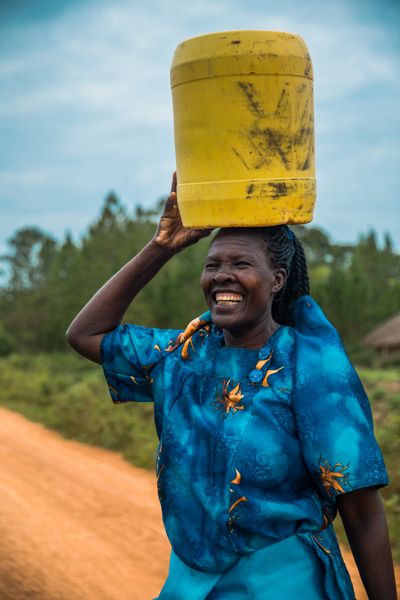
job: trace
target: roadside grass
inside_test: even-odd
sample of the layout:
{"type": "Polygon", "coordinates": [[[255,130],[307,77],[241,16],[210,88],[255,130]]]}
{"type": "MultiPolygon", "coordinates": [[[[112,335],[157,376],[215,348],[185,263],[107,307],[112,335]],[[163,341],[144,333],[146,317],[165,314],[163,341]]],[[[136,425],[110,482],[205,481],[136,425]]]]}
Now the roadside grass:
{"type": "MultiPolygon", "coordinates": [[[[149,469],[154,467],[157,439],[153,418],[153,409],[151,403],[113,405],[100,367],[74,354],[14,355],[0,359],[0,405],[21,413],[31,420],[56,430],[65,437],[120,452],[131,464],[149,469]]],[[[400,368],[368,368],[360,366],[358,371],[371,401],[374,418],[376,436],[381,447],[389,474],[390,485],[381,490],[389,523],[393,550],[396,561],[400,561],[400,368]]],[[[348,545],[341,521],[337,517],[335,525],[341,543],[348,545]]]]}
{"type": "Polygon", "coordinates": [[[0,359],[0,404],[23,414],[32,421],[38,422],[61,433],[64,437],[101,447],[121,452],[127,460],[138,466],[150,469],[154,466],[157,441],[153,418],[153,409],[150,403],[113,405],[100,367],[78,356],[66,354],[28,356],[14,355],[6,359],[0,359]]]}
{"type": "MultiPolygon", "coordinates": [[[[373,414],[375,434],[383,454],[388,472],[390,485],[380,490],[385,506],[395,561],[400,562],[400,433],[400,368],[391,367],[383,368],[370,368],[358,366],[357,371],[362,381],[370,400],[373,414]]],[[[340,518],[336,518],[335,527],[340,542],[348,546],[347,539],[340,518]]]]}

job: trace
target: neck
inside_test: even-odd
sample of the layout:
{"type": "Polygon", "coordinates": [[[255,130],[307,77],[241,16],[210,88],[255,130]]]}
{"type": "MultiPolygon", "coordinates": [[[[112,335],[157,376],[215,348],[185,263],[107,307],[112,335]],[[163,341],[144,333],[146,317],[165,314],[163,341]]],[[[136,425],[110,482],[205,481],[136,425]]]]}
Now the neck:
{"type": "Polygon", "coordinates": [[[273,320],[271,316],[270,317],[252,327],[248,326],[245,330],[235,331],[223,329],[225,344],[227,346],[232,346],[251,349],[258,349],[262,348],[273,334],[280,326],[280,325],[273,320]]]}

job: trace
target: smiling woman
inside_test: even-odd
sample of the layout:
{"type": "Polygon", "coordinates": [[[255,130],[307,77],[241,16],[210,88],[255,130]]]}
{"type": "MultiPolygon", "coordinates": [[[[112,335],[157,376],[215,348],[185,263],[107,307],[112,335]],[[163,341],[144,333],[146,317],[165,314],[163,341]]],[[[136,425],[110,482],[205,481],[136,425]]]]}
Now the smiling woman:
{"type": "Polygon", "coordinates": [[[214,325],[226,331],[226,345],[253,348],[261,347],[279,326],[272,318],[272,303],[274,295],[280,291],[286,279],[286,272],[282,269],[274,270],[263,246],[261,237],[257,232],[230,230],[223,230],[214,240],[209,251],[201,278],[201,285],[208,305],[211,311],[211,317],[214,325]]]}
{"type": "Polygon", "coordinates": [[[304,252],[301,244],[287,226],[244,228],[223,228],[214,239],[207,257],[201,278],[202,289],[211,312],[213,323],[226,330],[226,345],[257,347],[277,329],[280,324],[293,325],[293,304],[295,300],[309,293],[309,280],[304,252]],[[253,326],[257,327],[258,333],[255,339],[249,340],[249,335],[254,336],[253,326]],[[229,310],[229,305],[237,305],[238,311],[233,312],[229,310]],[[245,337],[241,343],[238,325],[245,337]],[[230,298],[224,297],[225,293],[231,293],[230,298]]]}
{"type": "Polygon", "coordinates": [[[339,336],[309,295],[307,269],[301,244],[287,226],[221,230],[212,241],[201,277],[201,284],[209,310],[193,320],[185,330],[166,330],[119,324],[134,297],[172,256],[211,232],[181,227],[174,176],[172,189],[154,239],[96,293],[73,321],[67,333],[71,345],[84,356],[102,364],[113,402],[153,401],[159,444],[156,464],[158,489],[165,528],[172,546],[170,572],[158,600],[276,600],[282,598],[286,600],[354,600],[354,591],[342,558],[332,524],[339,509],[370,600],[394,600],[396,596],[387,526],[377,489],[388,483],[384,461],[374,436],[370,408],[362,386],[343,349],[339,336]]]}

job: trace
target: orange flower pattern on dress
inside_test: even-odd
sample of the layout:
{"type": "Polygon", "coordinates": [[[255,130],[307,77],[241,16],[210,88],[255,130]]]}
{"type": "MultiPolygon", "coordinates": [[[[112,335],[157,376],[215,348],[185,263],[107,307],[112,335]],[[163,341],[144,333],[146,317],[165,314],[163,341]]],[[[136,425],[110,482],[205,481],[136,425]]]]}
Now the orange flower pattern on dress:
{"type": "Polygon", "coordinates": [[[232,479],[230,483],[237,485],[239,485],[241,481],[241,473],[236,469],[235,468],[236,474],[236,475],[234,479],[232,479]]]}
{"type": "Polygon", "coordinates": [[[284,369],[284,366],[280,367],[276,369],[268,369],[264,376],[262,373],[263,368],[271,361],[273,354],[272,350],[267,358],[263,358],[259,360],[256,364],[254,369],[250,375],[250,379],[253,383],[257,383],[261,382],[262,387],[269,387],[269,383],[268,380],[270,376],[284,369]]]}
{"type": "Polygon", "coordinates": [[[171,352],[178,348],[182,344],[181,357],[185,360],[190,358],[189,350],[190,346],[194,352],[195,350],[192,337],[197,331],[203,339],[209,332],[210,327],[208,321],[197,317],[191,321],[183,332],[178,335],[175,341],[170,340],[168,345],[165,349],[166,352],[171,352]]]}
{"type": "MultiPolygon", "coordinates": [[[[231,534],[235,529],[235,516],[233,513],[234,509],[240,504],[248,501],[247,497],[241,496],[232,502],[228,510],[229,516],[227,523],[228,529],[231,534]]],[[[242,477],[240,472],[236,468],[235,470],[236,474],[234,478],[229,483],[236,486],[240,485],[242,477]]],[[[230,493],[232,494],[236,491],[230,487],[230,493]]]]}
{"type": "Polygon", "coordinates": [[[231,378],[227,382],[224,378],[222,394],[217,395],[217,400],[213,403],[217,409],[223,410],[227,416],[230,412],[234,413],[239,410],[244,410],[244,405],[240,403],[245,395],[241,393],[240,382],[235,385],[232,383],[233,387],[229,390],[231,383],[231,378]]]}
{"type": "Polygon", "coordinates": [[[264,365],[270,361],[273,353],[271,352],[267,358],[263,360],[258,361],[255,367],[255,369],[260,370],[264,367],[264,365]]]}
{"type": "Polygon", "coordinates": [[[319,536],[317,536],[313,535],[312,537],[315,542],[326,554],[330,555],[331,553],[331,551],[322,544],[322,538],[319,536]]]}
{"type": "Polygon", "coordinates": [[[331,466],[327,460],[321,457],[319,467],[321,482],[328,496],[331,496],[332,492],[344,493],[346,491],[343,486],[348,485],[349,474],[343,472],[348,469],[349,465],[344,465],[339,462],[331,466]]]}
{"type": "Polygon", "coordinates": [[[268,378],[272,375],[278,372],[283,369],[284,369],[284,366],[282,366],[281,368],[268,370],[262,382],[262,385],[265,387],[269,387],[268,378]]]}
{"type": "Polygon", "coordinates": [[[243,496],[238,499],[230,506],[229,511],[230,512],[232,512],[237,506],[239,504],[242,502],[247,502],[247,498],[244,496],[243,496]]]}

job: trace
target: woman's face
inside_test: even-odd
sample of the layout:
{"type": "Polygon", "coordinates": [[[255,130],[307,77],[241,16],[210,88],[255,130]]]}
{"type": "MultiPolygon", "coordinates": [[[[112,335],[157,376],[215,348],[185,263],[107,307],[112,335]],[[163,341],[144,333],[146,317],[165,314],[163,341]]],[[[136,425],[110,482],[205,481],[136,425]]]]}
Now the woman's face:
{"type": "Polygon", "coordinates": [[[205,263],[200,282],[207,303],[211,311],[212,319],[215,325],[236,335],[246,334],[248,338],[252,330],[259,332],[264,329],[269,335],[272,321],[271,311],[273,296],[281,289],[286,277],[285,269],[276,269],[272,267],[265,244],[257,233],[243,232],[236,230],[222,230],[212,242],[205,263]]]}

